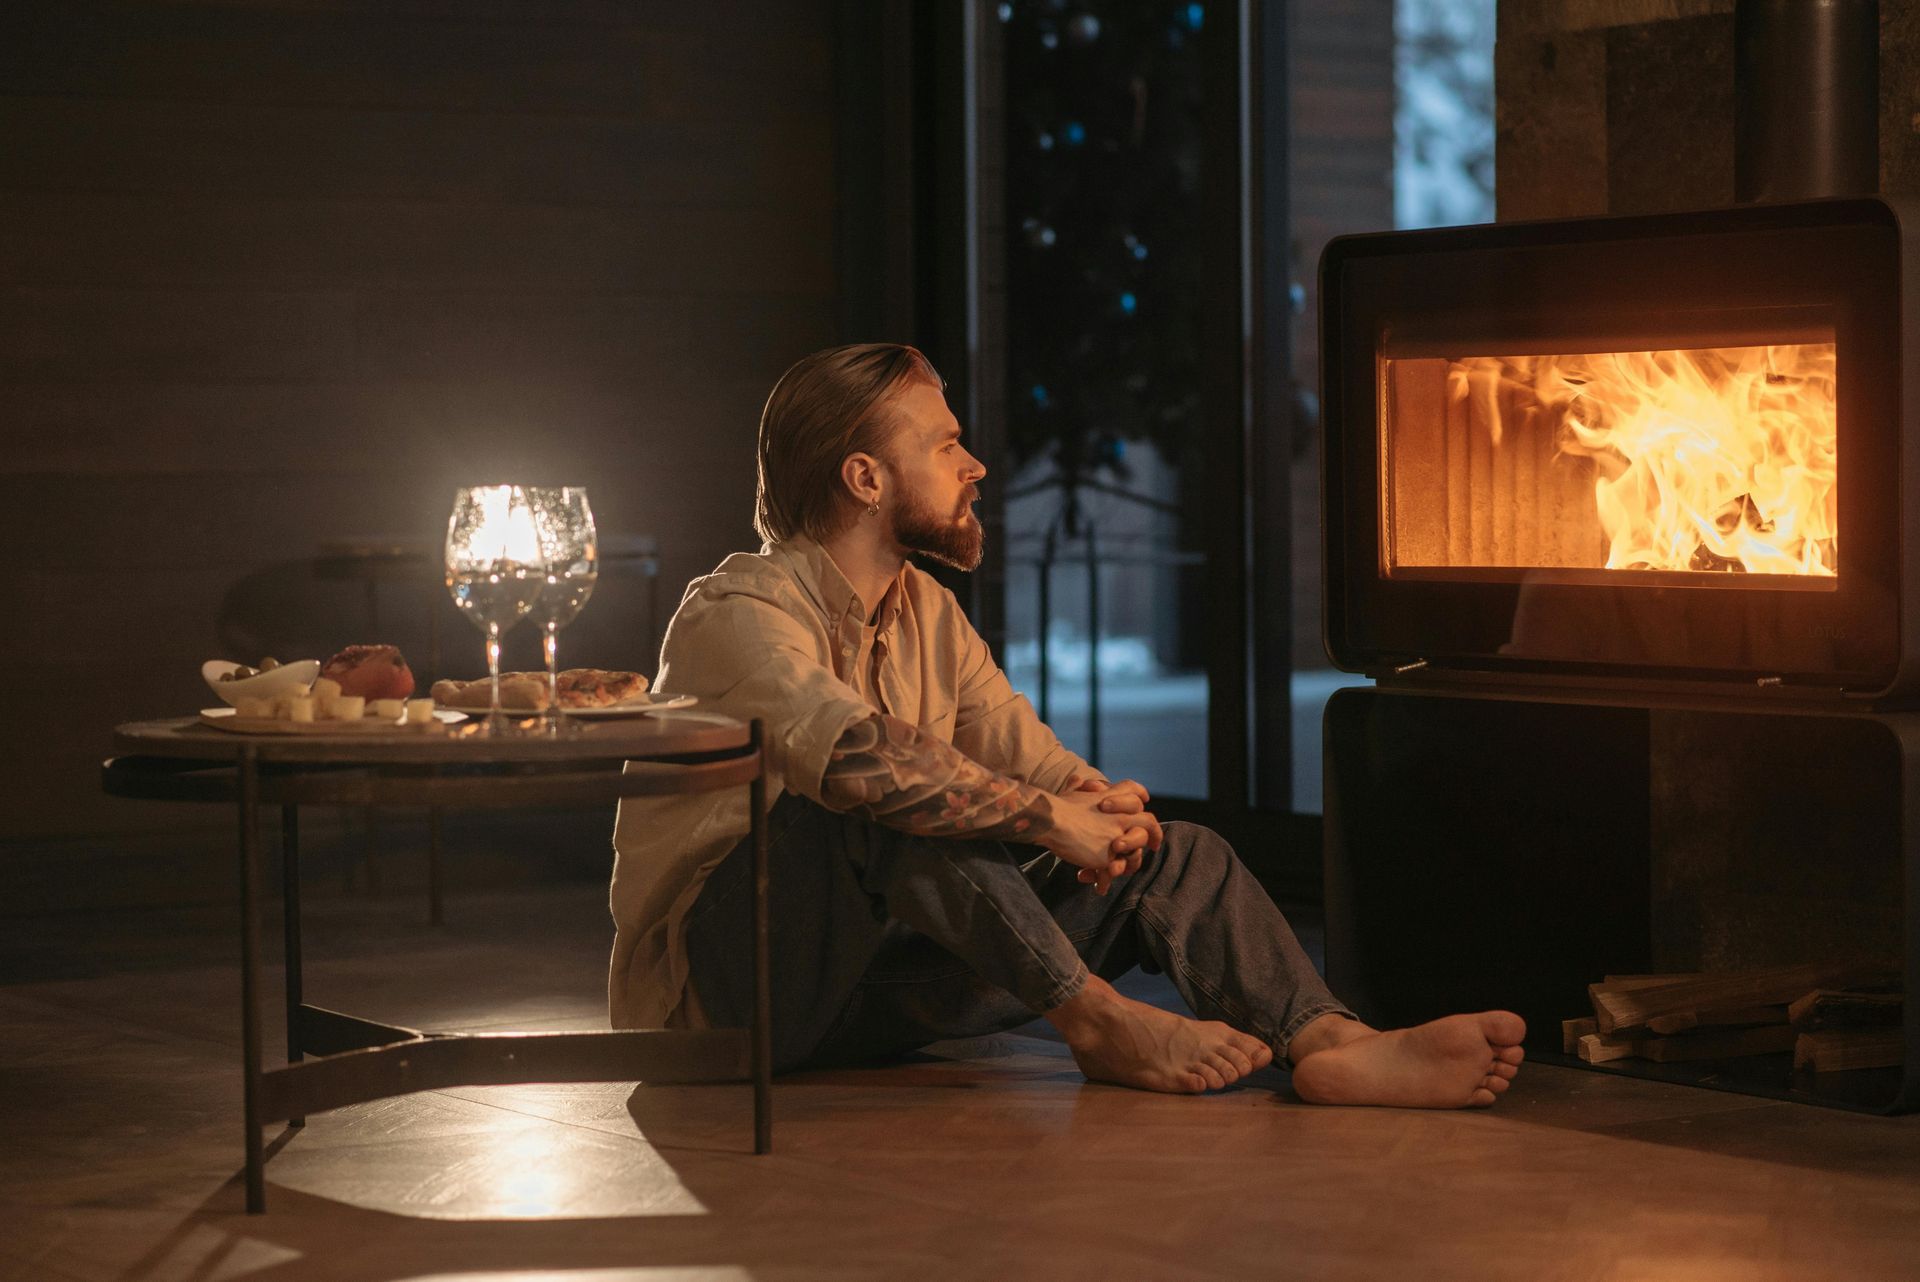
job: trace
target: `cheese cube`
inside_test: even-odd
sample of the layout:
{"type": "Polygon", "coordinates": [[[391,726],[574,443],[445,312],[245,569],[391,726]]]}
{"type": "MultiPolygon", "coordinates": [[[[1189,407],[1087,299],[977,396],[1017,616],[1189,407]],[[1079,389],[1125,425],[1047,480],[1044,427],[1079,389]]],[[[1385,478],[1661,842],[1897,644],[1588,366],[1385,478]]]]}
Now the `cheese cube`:
{"type": "Polygon", "coordinates": [[[336,698],[342,693],[342,688],[339,682],[331,678],[320,677],[313,683],[312,694],[317,697],[336,698]]]}
{"type": "Polygon", "coordinates": [[[349,696],[341,695],[332,700],[332,717],[339,720],[358,721],[364,715],[366,700],[364,696],[349,696]]]}
{"type": "Polygon", "coordinates": [[[271,698],[243,697],[235,705],[237,716],[248,718],[272,718],[274,714],[274,704],[271,698]]]}
{"type": "Polygon", "coordinates": [[[390,722],[398,722],[405,716],[407,700],[402,699],[378,699],[371,702],[371,714],[379,719],[390,722]]]}
{"type": "Polygon", "coordinates": [[[310,696],[293,696],[287,700],[289,719],[299,723],[312,723],[315,719],[315,700],[310,696]]]}
{"type": "Polygon", "coordinates": [[[408,699],[405,704],[406,722],[412,725],[434,723],[434,700],[430,698],[408,699]]]}

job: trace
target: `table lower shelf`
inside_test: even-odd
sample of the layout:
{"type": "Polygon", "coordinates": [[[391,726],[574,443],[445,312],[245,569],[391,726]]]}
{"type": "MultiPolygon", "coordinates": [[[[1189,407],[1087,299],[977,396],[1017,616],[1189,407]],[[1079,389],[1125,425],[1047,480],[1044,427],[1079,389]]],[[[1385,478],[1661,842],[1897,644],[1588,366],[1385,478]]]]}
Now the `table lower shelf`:
{"type": "Polygon", "coordinates": [[[310,1058],[262,1071],[257,1106],[259,1123],[285,1121],[340,1107],[420,1091],[462,1086],[633,1080],[656,1084],[743,1082],[751,1079],[750,1034],[740,1029],[449,1034],[427,1032],[369,1021],[318,1006],[298,1006],[296,1046],[310,1058]]]}

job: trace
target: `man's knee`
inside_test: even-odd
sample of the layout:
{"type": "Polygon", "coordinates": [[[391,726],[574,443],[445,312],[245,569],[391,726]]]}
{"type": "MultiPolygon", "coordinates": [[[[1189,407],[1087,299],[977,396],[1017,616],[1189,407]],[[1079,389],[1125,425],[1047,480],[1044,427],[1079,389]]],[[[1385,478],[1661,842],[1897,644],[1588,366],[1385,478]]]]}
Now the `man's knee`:
{"type": "Polygon", "coordinates": [[[1185,821],[1173,821],[1163,824],[1164,843],[1162,849],[1176,849],[1186,856],[1203,860],[1230,860],[1238,858],[1227,840],[1207,826],[1185,821]]]}
{"type": "Polygon", "coordinates": [[[1224,879],[1238,864],[1238,857],[1229,842],[1207,826],[1181,821],[1163,824],[1164,840],[1157,858],[1164,871],[1184,883],[1189,879],[1205,882],[1217,882],[1224,879]]]}

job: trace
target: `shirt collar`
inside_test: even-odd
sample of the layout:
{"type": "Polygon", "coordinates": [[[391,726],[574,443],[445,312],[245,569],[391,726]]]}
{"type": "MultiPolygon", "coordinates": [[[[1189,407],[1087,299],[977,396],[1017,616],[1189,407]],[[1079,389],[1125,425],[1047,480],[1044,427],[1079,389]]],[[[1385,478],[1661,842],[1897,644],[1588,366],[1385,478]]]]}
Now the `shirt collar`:
{"type": "MultiPolygon", "coordinates": [[[[825,548],[806,535],[796,535],[791,538],[767,545],[762,552],[783,554],[794,568],[800,584],[835,628],[843,626],[850,617],[856,625],[865,626],[869,613],[850,582],[825,548]]],[[[874,620],[877,634],[883,637],[890,633],[903,607],[908,567],[903,566],[901,573],[890,582],[883,595],[874,620]]]]}

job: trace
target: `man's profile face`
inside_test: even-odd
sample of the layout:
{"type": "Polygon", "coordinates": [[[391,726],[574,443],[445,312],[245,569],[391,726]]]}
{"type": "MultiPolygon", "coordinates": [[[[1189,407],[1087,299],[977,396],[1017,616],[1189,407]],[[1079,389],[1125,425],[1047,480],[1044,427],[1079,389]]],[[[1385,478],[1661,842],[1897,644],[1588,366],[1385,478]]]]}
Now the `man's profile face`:
{"type": "Polygon", "coordinates": [[[984,532],[971,506],[979,497],[977,483],[987,471],[960,443],[961,429],[938,387],[915,379],[894,396],[891,408],[895,416],[895,430],[884,455],[890,473],[897,479],[887,509],[893,537],[901,548],[964,571],[976,569],[982,557],[984,532]]]}

